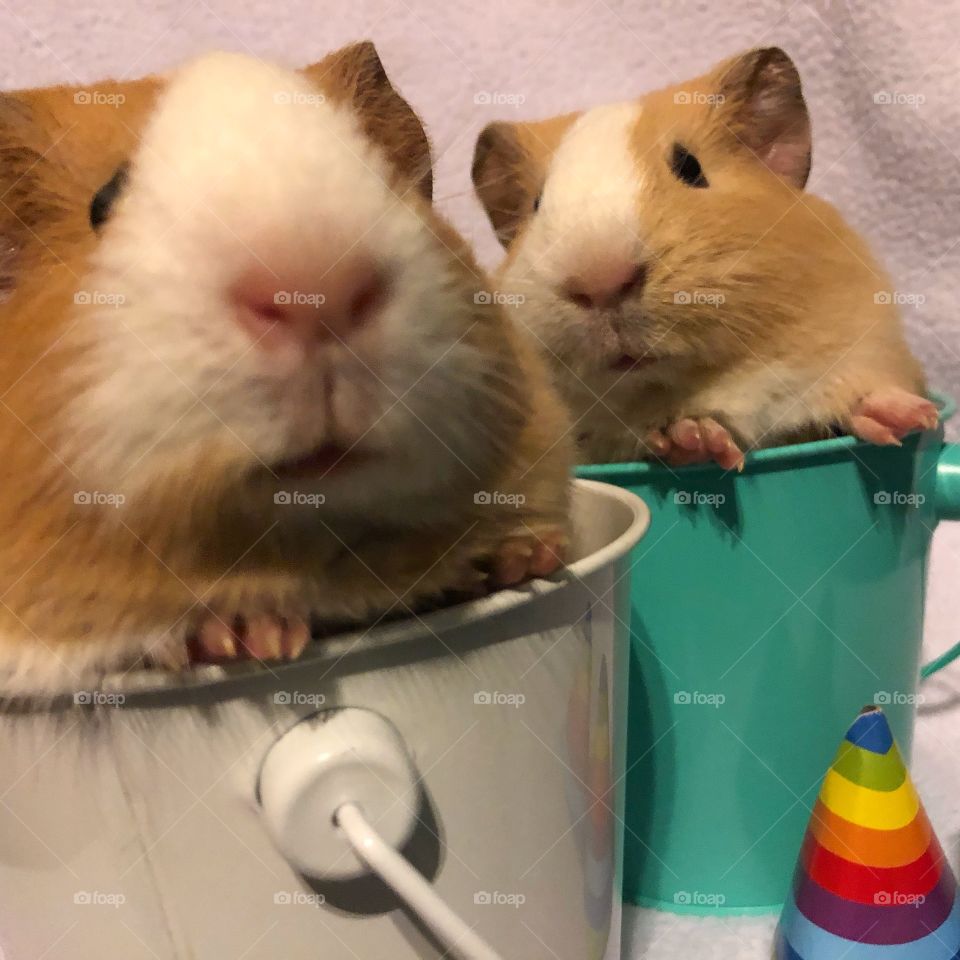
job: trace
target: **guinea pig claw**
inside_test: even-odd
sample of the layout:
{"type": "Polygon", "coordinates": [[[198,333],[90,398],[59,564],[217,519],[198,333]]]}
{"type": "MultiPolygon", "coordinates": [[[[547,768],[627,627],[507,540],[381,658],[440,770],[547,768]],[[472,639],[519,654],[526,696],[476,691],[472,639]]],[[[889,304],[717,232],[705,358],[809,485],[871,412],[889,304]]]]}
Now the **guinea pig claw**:
{"type": "Polygon", "coordinates": [[[202,623],[195,636],[194,640],[197,651],[197,657],[202,662],[236,659],[238,650],[233,625],[215,615],[211,615],[202,623]]]}
{"type": "Polygon", "coordinates": [[[310,640],[310,627],[303,619],[286,620],[286,629],[283,634],[283,658],[290,660],[297,659],[303,652],[310,640]]]}
{"type": "Polygon", "coordinates": [[[188,643],[189,661],[203,663],[219,663],[237,660],[277,661],[295,659],[300,656],[310,640],[310,630],[306,621],[298,617],[283,617],[271,614],[255,614],[248,616],[239,616],[230,621],[211,612],[201,624],[188,643]]]}
{"type": "Polygon", "coordinates": [[[744,468],[744,455],[727,430],[720,424],[712,418],[704,418],[701,423],[705,438],[707,448],[713,459],[726,470],[735,469],[741,473],[744,468]]]}
{"type": "Polygon", "coordinates": [[[692,452],[703,452],[704,436],[697,421],[689,418],[684,418],[670,425],[667,430],[667,435],[672,442],[682,449],[692,452]]]}
{"type": "Polygon", "coordinates": [[[854,415],[850,419],[850,432],[860,439],[876,445],[883,445],[902,446],[901,442],[897,437],[885,424],[870,417],[854,415]]]}
{"type": "Polygon", "coordinates": [[[245,619],[240,632],[240,637],[244,650],[248,657],[259,660],[276,660],[281,658],[283,649],[282,640],[284,623],[276,617],[261,615],[256,615],[245,619]]]}
{"type": "Polygon", "coordinates": [[[148,664],[157,668],[173,672],[184,670],[189,666],[190,662],[188,647],[180,642],[165,642],[149,649],[146,655],[146,660],[148,664]]]}
{"type": "Polygon", "coordinates": [[[671,446],[663,452],[657,452],[658,456],[671,466],[682,466],[713,461],[726,470],[736,469],[740,473],[744,467],[744,454],[726,428],[711,417],[696,418],[684,418],[675,422],[667,428],[665,437],[671,446]]]}
{"type": "Polygon", "coordinates": [[[492,573],[492,579],[495,584],[501,586],[507,586],[516,585],[526,578],[533,554],[533,547],[527,542],[515,537],[501,545],[495,558],[492,573]]]}
{"type": "Polygon", "coordinates": [[[671,449],[671,443],[667,436],[660,430],[653,430],[648,433],[645,445],[652,454],[658,457],[662,457],[669,453],[671,449]]]}
{"type": "Polygon", "coordinates": [[[851,433],[861,439],[877,445],[900,445],[901,438],[916,430],[934,429],[939,419],[937,407],[929,400],[899,388],[893,387],[873,392],[865,397],[858,403],[849,419],[849,429],[851,433]]]}
{"type": "Polygon", "coordinates": [[[532,577],[549,576],[563,565],[568,539],[564,530],[559,526],[533,530],[527,529],[504,540],[499,546],[494,558],[491,581],[496,586],[504,587],[516,585],[532,577]]]}

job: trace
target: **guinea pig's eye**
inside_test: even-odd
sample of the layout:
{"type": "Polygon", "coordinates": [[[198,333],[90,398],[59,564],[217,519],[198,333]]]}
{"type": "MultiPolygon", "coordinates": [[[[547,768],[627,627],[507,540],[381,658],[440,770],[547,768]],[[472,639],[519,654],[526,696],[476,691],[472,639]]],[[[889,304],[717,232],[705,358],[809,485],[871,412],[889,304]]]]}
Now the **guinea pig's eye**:
{"type": "Polygon", "coordinates": [[[114,203],[122,191],[127,179],[127,164],[122,164],[113,175],[95,194],[91,202],[89,212],[89,218],[91,225],[95,230],[100,228],[109,217],[114,203]]]}
{"type": "Polygon", "coordinates": [[[535,214],[540,208],[542,197],[542,192],[535,197],[532,205],[532,209],[535,214]]]}
{"type": "Polygon", "coordinates": [[[685,148],[679,144],[674,144],[670,167],[677,178],[690,186],[698,188],[705,188],[710,185],[704,174],[699,160],[685,148]]]}

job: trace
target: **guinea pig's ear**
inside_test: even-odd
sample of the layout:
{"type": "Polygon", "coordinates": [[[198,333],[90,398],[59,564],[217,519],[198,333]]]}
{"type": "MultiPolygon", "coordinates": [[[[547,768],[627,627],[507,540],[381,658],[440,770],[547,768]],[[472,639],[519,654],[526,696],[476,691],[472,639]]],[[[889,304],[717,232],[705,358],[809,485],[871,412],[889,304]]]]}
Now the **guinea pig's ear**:
{"type": "Polygon", "coordinates": [[[525,173],[529,164],[527,155],[519,139],[517,125],[509,122],[492,122],[480,132],[475,148],[471,173],[476,192],[484,207],[499,240],[504,247],[509,246],[525,216],[533,210],[531,206],[535,199],[531,194],[530,186],[525,182],[525,173]]]}
{"type": "Polygon", "coordinates": [[[373,42],[363,41],[346,47],[327,56],[323,60],[304,69],[304,73],[316,82],[334,101],[350,104],[356,110],[364,130],[373,141],[383,148],[396,168],[414,183],[418,191],[428,200],[432,200],[433,182],[431,148],[424,126],[419,117],[391,83],[373,42]]]}
{"type": "Polygon", "coordinates": [[[56,188],[66,180],[65,172],[55,166],[47,151],[52,145],[35,119],[28,103],[15,93],[0,93],[0,303],[14,285],[15,274],[22,266],[24,251],[28,248],[37,249],[41,246],[38,235],[47,223],[64,216],[68,206],[56,188]]]}
{"type": "Polygon", "coordinates": [[[809,114],[803,97],[799,73],[789,56],[780,47],[758,48],[725,62],[717,68],[718,88],[724,99],[722,108],[725,122],[735,136],[745,145],[771,170],[797,187],[803,188],[809,175],[811,162],[811,130],[809,114]]]}

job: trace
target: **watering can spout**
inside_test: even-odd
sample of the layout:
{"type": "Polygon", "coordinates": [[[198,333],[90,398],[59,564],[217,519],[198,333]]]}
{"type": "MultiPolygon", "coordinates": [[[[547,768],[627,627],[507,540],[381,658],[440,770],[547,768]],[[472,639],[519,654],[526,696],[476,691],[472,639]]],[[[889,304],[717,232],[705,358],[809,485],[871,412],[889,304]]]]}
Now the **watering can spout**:
{"type": "Polygon", "coordinates": [[[937,518],[943,520],[960,520],[960,443],[944,443],[937,464],[935,503],[937,518]]]}

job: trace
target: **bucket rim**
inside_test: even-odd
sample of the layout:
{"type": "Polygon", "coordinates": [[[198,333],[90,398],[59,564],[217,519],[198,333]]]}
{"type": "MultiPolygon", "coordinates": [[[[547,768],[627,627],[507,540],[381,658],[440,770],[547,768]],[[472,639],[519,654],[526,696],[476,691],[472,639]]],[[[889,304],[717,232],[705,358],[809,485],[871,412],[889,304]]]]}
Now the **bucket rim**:
{"type": "MultiPolygon", "coordinates": [[[[348,630],[311,643],[297,660],[270,665],[270,673],[277,679],[311,664],[336,663],[347,657],[389,647],[393,648],[432,636],[440,638],[468,624],[472,625],[532,604],[549,595],[574,588],[576,584],[626,555],[644,535],[649,527],[651,515],[646,503],[637,495],[623,488],[593,480],[571,479],[571,489],[583,491],[626,506],[629,512],[629,523],[616,537],[598,549],[566,566],[549,578],[536,579],[519,587],[499,590],[487,596],[416,616],[405,617],[371,627],[348,630]]],[[[84,689],[129,694],[133,700],[148,695],[174,694],[225,685],[266,676],[262,664],[242,661],[227,665],[200,665],[179,673],[143,668],[105,674],[84,689]]],[[[40,699],[49,707],[56,700],[74,696],[75,686],[52,691],[13,690],[0,696],[7,703],[28,703],[40,699]]]]}
{"type": "MultiPolygon", "coordinates": [[[[851,435],[822,440],[765,448],[747,453],[742,474],[780,469],[789,469],[795,466],[797,461],[821,460],[836,457],[844,451],[877,448],[851,435]]],[[[674,468],[658,463],[646,461],[630,461],[580,465],[575,469],[578,477],[619,484],[625,483],[640,484],[665,478],[685,476],[694,473],[709,473],[718,477],[731,472],[713,463],[696,464],[674,468]]],[[[949,395],[931,391],[928,395],[938,408],[938,429],[956,413],[956,403],[949,395]]]]}

